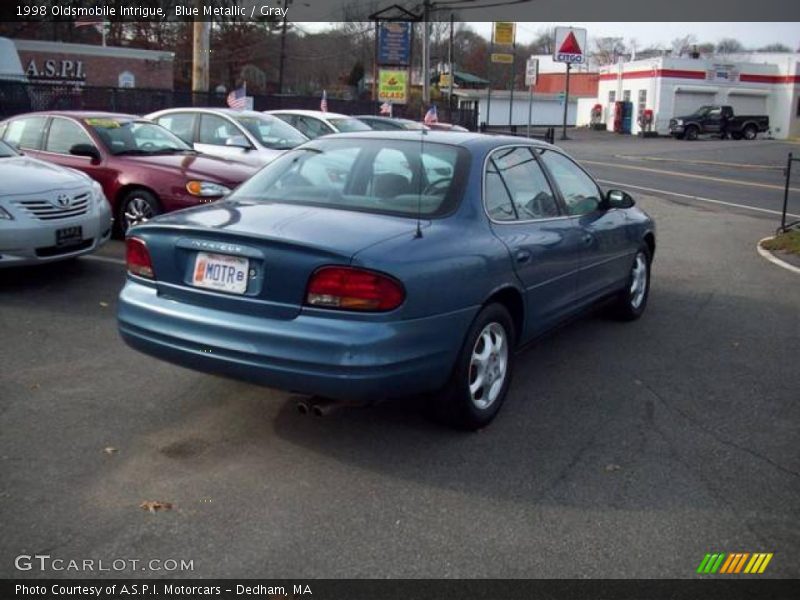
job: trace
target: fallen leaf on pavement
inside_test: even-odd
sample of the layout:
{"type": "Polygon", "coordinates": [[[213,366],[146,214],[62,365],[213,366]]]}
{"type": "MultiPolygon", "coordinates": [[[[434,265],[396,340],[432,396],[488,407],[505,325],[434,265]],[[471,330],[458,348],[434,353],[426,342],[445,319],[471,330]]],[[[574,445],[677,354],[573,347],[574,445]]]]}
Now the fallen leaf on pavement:
{"type": "Polygon", "coordinates": [[[99,305],[104,308],[109,306],[110,305],[106,302],[102,301],[98,303],[100,304],[99,305]]]}
{"type": "Polygon", "coordinates": [[[118,449],[114,447],[109,446],[102,449],[105,454],[111,455],[119,451],[118,450],[118,449]]]}
{"type": "Polygon", "coordinates": [[[172,503],[167,502],[153,501],[145,501],[140,504],[139,508],[154,513],[160,510],[171,510],[173,506],[172,503]]]}
{"type": "Polygon", "coordinates": [[[621,469],[620,465],[616,464],[609,464],[605,466],[605,471],[610,472],[616,471],[621,469]]]}

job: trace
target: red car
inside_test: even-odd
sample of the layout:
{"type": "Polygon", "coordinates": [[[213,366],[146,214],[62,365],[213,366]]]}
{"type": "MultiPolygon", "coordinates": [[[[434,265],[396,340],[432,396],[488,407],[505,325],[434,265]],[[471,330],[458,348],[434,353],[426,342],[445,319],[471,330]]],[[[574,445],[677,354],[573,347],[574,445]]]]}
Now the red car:
{"type": "Polygon", "coordinates": [[[258,169],[241,163],[200,154],[164,127],[132,115],[94,112],[59,111],[30,113],[0,121],[0,138],[32,156],[82,171],[100,183],[110,203],[120,233],[125,233],[129,227],[159,214],[219,199],[248,178],[258,169]]]}

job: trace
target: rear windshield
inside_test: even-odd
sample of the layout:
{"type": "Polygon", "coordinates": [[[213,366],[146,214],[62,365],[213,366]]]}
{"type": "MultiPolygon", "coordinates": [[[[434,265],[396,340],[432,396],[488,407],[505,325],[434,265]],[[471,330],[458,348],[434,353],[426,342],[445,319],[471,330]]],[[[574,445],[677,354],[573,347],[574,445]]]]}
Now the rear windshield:
{"type": "Polygon", "coordinates": [[[340,132],[353,132],[370,131],[371,129],[367,124],[355,118],[328,118],[328,121],[340,132]]]}
{"type": "Polygon", "coordinates": [[[430,218],[447,214],[456,207],[462,194],[469,161],[468,152],[463,148],[442,144],[416,141],[348,138],[344,139],[320,139],[288,152],[272,162],[239,187],[229,198],[239,200],[307,204],[343,209],[413,217],[419,214],[430,218]]]}

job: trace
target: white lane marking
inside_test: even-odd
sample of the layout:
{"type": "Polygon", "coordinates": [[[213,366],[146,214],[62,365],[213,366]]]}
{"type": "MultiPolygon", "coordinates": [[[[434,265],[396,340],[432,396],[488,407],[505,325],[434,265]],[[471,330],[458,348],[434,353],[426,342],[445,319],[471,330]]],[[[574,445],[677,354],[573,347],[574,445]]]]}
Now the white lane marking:
{"type": "MultiPolygon", "coordinates": [[[[784,191],[786,185],[780,185],[761,183],[715,177],[690,173],[683,173],[658,169],[610,163],[588,160],[578,160],[583,163],[609,167],[647,172],[684,178],[690,178],[711,181],[728,184],[754,187],[784,191]]],[[[800,192],[800,189],[789,187],[790,191],[795,192],[800,192]]]]}
{"type": "Polygon", "coordinates": [[[126,261],[122,259],[110,257],[94,255],[90,255],[81,257],[83,259],[122,265],[126,265],[126,261]]]}
{"type": "Polygon", "coordinates": [[[730,163],[708,160],[685,159],[669,157],[640,156],[619,154],[616,157],[626,160],[637,161],[670,162],[690,164],[700,164],[733,168],[782,171],[785,167],[781,165],[750,164],[742,163],[730,163]]]}
{"type": "MultiPolygon", "coordinates": [[[[641,186],[620,182],[608,181],[610,180],[597,179],[597,181],[607,184],[641,190],[649,192],[660,193],[710,203],[749,210],[780,216],[782,214],[781,211],[772,210],[719,200],[692,195],[685,194],[664,190],[657,189],[641,186]]],[[[800,215],[787,213],[787,216],[794,218],[800,218],[800,215]]]]}
{"type": "Polygon", "coordinates": [[[759,254],[767,260],[787,270],[800,274],[800,268],[790,264],[776,257],[769,251],[761,247],[761,244],[766,241],[774,239],[775,237],[771,236],[762,239],[758,242],[756,247],[759,254]]]}

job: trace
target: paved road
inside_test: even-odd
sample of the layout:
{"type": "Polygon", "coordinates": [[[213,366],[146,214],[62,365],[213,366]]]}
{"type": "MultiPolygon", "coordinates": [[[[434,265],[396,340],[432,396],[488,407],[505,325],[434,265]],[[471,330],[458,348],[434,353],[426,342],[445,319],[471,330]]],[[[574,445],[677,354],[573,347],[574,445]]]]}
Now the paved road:
{"type": "MultiPolygon", "coordinates": [[[[509,401],[493,426],[476,434],[454,433],[431,424],[412,407],[397,403],[320,418],[299,416],[288,395],[174,367],[128,350],[115,334],[114,308],[124,269],[114,262],[86,258],[69,265],[0,274],[0,576],[14,576],[13,558],[20,553],[42,553],[65,559],[194,559],[194,576],[335,577],[691,577],[704,554],[711,551],[774,551],[766,576],[800,577],[800,454],[800,370],[800,278],[757,257],[753,242],[772,230],[773,220],[709,205],[686,206],[643,196],[639,203],[658,219],[660,236],[649,312],[637,323],[623,324],[595,315],[565,327],[522,354],[509,401]],[[151,499],[174,503],[172,511],[148,515],[138,505],[151,499]]],[[[117,241],[103,254],[119,257],[122,246],[117,241]]]]}
{"type": "MultiPolygon", "coordinates": [[[[757,140],[753,142],[711,139],[688,142],[665,138],[647,139],[596,132],[576,131],[570,135],[575,139],[555,142],[582,161],[585,167],[609,187],[617,186],[634,193],[646,193],[694,204],[708,204],[710,200],[751,207],[776,217],[783,204],[785,180],[784,173],[788,152],[800,157],[800,143],[768,140],[757,140]]],[[[791,186],[789,209],[796,219],[800,219],[800,163],[795,163],[791,186]]]]}

